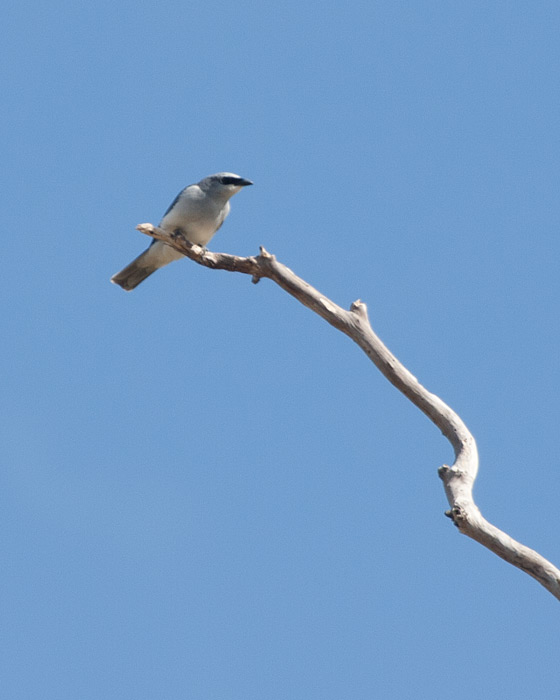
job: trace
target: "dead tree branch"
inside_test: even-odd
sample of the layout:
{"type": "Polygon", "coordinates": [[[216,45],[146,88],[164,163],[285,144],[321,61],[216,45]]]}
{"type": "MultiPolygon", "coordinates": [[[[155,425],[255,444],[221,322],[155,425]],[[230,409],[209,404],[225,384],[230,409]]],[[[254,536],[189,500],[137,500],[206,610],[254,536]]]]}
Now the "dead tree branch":
{"type": "Polygon", "coordinates": [[[446,514],[462,533],[477,541],[506,561],[532,576],[559,600],[560,598],[560,571],[540,554],[516,541],[484,519],[473,499],[472,491],[478,468],[478,454],[475,440],[459,416],[437,396],[426,390],[386,347],[373,331],[369,322],[366,305],[358,300],[347,310],[337,305],[296,275],[263,248],[258,256],[244,257],[210,252],[188,242],[179,232],[171,233],[147,223],[136,227],[142,233],[165,242],[196,262],[209,268],[226,270],[251,275],[254,283],[263,278],[269,278],[287,292],[357,343],[388,380],[425,414],[441,431],[454,448],[455,460],[453,466],[444,465],[438,470],[450,507],[446,514]]]}

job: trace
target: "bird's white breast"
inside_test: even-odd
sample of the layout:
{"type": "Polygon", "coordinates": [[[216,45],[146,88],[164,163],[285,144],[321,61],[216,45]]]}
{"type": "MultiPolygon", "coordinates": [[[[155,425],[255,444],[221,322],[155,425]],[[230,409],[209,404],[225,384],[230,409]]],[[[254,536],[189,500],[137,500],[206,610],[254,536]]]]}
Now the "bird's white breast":
{"type": "Polygon", "coordinates": [[[184,190],[171,210],[165,215],[160,224],[162,228],[174,231],[180,229],[191,243],[206,246],[223,222],[229,212],[229,201],[218,201],[207,196],[196,184],[184,190]]]}

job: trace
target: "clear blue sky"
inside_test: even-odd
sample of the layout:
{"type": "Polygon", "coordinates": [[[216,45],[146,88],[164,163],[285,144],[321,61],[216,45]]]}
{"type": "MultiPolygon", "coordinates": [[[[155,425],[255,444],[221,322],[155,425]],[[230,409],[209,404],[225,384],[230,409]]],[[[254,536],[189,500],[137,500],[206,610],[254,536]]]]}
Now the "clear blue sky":
{"type": "Polygon", "coordinates": [[[560,604],[534,581],[458,533],[443,513],[447,506],[436,468],[452,459],[450,447],[431,423],[392,388],[356,346],[269,282],[201,268],[188,260],[173,264],[128,295],[108,279],[148,245],[135,224],[157,222],[179,189],[215,171],[230,170],[256,182],[232,200],[232,213],[210,248],[244,255],[264,247],[344,307],[359,297],[368,303],[374,329],[415,375],[459,412],[478,440],[482,464],[474,495],[485,516],[512,535],[560,564],[558,423],[559,419],[560,8],[557,2],[168,2],[22,2],[2,10],[2,203],[2,486],[0,492],[0,683],[8,700],[364,700],[374,698],[559,698],[560,604]]]}

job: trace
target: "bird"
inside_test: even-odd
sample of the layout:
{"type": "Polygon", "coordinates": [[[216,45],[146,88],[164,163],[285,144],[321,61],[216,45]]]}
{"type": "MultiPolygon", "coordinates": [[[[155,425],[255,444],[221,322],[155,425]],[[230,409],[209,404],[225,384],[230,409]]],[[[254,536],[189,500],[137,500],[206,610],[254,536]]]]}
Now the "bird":
{"type": "MultiPolygon", "coordinates": [[[[203,178],[200,182],[188,186],[181,190],[169,207],[161,220],[159,227],[172,232],[180,231],[190,243],[205,247],[222,225],[230,210],[230,198],[244,187],[252,185],[252,181],[230,172],[222,172],[203,178]]],[[[149,247],[132,262],[111,278],[111,282],[130,292],[155,271],[175,260],[182,259],[184,255],[162,241],[154,239],[149,247]]]]}

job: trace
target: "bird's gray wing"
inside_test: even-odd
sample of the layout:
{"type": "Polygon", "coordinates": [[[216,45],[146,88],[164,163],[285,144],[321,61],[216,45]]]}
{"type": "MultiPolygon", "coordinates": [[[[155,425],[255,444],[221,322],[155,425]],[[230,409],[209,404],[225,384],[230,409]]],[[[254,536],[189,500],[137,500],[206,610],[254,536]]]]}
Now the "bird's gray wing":
{"type": "Polygon", "coordinates": [[[167,209],[164,214],[162,218],[163,219],[174,207],[183,193],[187,188],[183,188],[177,195],[167,209]]]}

